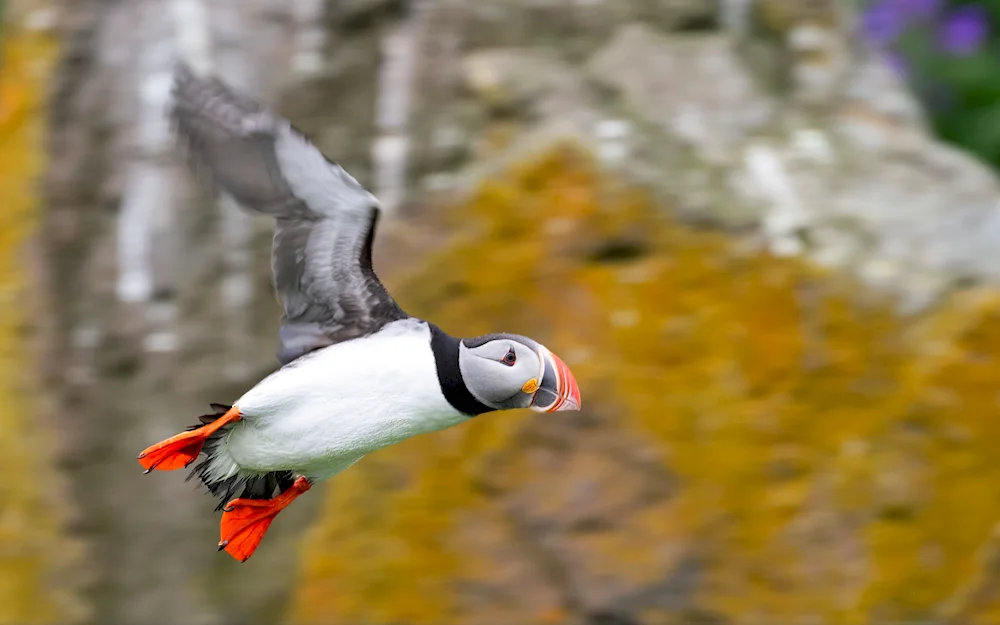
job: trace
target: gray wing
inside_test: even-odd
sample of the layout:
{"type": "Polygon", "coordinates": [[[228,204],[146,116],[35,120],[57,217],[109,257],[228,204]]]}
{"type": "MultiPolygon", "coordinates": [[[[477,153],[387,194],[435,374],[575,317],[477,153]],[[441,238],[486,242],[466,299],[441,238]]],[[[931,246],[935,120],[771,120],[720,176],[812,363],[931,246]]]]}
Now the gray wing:
{"type": "Polygon", "coordinates": [[[379,214],[379,201],[342,168],[329,160],[287,121],[258,102],[231,89],[216,78],[200,78],[183,62],[175,70],[171,116],[182,147],[186,147],[192,166],[216,188],[224,189],[245,207],[277,218],[271,255],[275,290],[284,310],[278,357],[282,365],[318,348],[372,333],[387,323],[407,317],[384,288],[371,267],[372,242],[379,214]]]}

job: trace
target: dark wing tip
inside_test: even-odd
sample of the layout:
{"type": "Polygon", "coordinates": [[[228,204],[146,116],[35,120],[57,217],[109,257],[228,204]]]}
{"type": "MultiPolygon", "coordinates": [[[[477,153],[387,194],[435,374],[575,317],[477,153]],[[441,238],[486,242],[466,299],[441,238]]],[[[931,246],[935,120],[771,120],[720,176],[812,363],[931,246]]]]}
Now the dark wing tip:
{"type": "Polygon", "coordinates": [[[280,120],[259,101],[230,87],[216,76],[208,74],[200,75],[186,61],[178,60],[175,64],[167,117],[179,153],[197,179],[214,195],[224,188],[248,208],[262,210],[272,203],[287,199],[288,191],[275,176],[268,144],[280,129],[280,120]]]}
{"type": "Polygon", "coordinates": [[[215,75],[199,76],[186,61],[179,60],[175,63],[171,93],[171,99],[168,115],[176,125],[194,124],[203,132],[210,131],[203,126],[209,125],[220,131],[238,136],[245,136],[260,132],[273,132],[274,117],[260,101],[233,89],[215,75]]]}
{"type": "Polygon", "coordinates": [[[187,82],[196,78],[196,75],[191,65],[186,60],[179,58],[174,62],[173,77],[174,88],[176,89],[178,85],[187,82]]]}
{"type": "Polygon", "coordinates": [[[182,109],[186,108],[198,100],[197,93],[204,85],[205,80],[198,77],[191,65],[186,60],[180,59],[175,62],[173,74],[169,112],[169,116],[176,122],[178,116],[182,109]]]}

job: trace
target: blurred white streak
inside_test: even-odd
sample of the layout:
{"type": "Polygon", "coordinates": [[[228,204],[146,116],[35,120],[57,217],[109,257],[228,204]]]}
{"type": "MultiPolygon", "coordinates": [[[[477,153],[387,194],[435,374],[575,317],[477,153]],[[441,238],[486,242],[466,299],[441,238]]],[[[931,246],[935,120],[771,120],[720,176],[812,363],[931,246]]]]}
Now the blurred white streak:
{"type": "Polygon", "coordinates": [[[46,6],[32,10],[24,19],[24,26],[27,30],[37,32],[52,32],[58,27],[58,18],[55,8],[46,6]]]}
{"type": "Polygon", "coordinates": [[[752,0],[720,0],[718,7],[719,22],[727,32],[737,34],[742,34],[747,32],[749,28],[752,0]]]}
{"type": "Polygon", "coordinates": [[[207,11],[203,0],[173,0],[172,4],[177,42],[178,55],[192,66],[197,74],[206,74],[212,70],[211,32],[209,25],[207,11]]]}
{"type": "MultiPolygon", "coordinates": [[[[253,219],[229,194],[222,192],[219,196],[219,238],[222,255],[223,276],[221,282],[220,301],[225,319],[224,332],[225,351],[232,356],[224,375],[232,380],[239,380],[247,374],[247,364],[251,359],[246,350],[251,329],[250,305],[254,297],[252,244],[254,229],[253,219]]],[[[246,35],[257,32],[248,3],[241,0],[216,0],[212,5],[212,24],[214,28],[215,71],[231,86],[254,97],[260,97],[261,80],[256,68],[254,51],[246,49],[246,43],[255,39],[246,35]]]]}
{"type": "Polygon", "coordinates": [[[174,181],[165,167],[171,146],[169,129],[165,116],[170,87],[172,47],[161,20],[157,19],[155,12],[146,10],[139,14],[139,46],[136,70],[139,108],[131,144],[132,157],[129,163],[118,224],[117,238],[119,271],[117,285],[118,298],[124,302],[144,302],[150,299],[154,290],[154,278],[151,258],[154,233],[158,226],[168,228],[174,200],[174,181]]]}
{"type": "Polygon", "coordinates": [[[806,225],[806,215],[802,207],[799,196],[781,158],[773,148],[760,145],[753,145],[747,149],[745,156],[746,166],[755,185],[772,207],[763,223],[764,232],[770,243],[771,252],[778,256],[789,256],[803,253],[803,245],[798,235],[799,231],[806,225]]]}
{"type": "Polygon", "coordinates": [[[420,48],[419,43],[430,8],[431,0],[413,0],[406,14],[397,22],[389,26],[383,36],[381,44],[382,60],[378,77],[375,120],[377,135],[373,143],[372,152],[374,191],[386,213],[391,214],[399,207],[405,194],[409,140],[408,127],[416,62],[416,53],[420,48]]]}
{"type": "Polygon", "coordinates": [[[323,0],[293,0],[292,8],[295,25],[295,35],[292,56],[292,68],[299,78],[307,79],[315,77],[322,72],[324,65],[323,52],[326,42],[327,33],[323,19],[323,15],[326,4],[323,0]]]}
{"type": "Polygon", "coordinates": [[[792,144],[797,157],[823,165],[831,165],[835,159],[835,153],[825,133],[817,129],[808,128],[796,130],[792,138],[792,144]]]}
{"type": "Polygon", "coordinates": [[[170,23],[162,19],[158,6],[151,2],[139,5],[135,82],[138,92],[138,106],[117,227],[118,278],[116,288],[118,299],[124,303],[141,304],[146,323],[144,347],[152,351],[173,351],[177,343],[175,331],[176,305],[167,296],[154,307],[150,301],[155,294],[172,294],[178,241],[176,228],[177,208],[182,199],[172,157],[172,139],[166,115],[172,78],[174,47],[174,34],[170,23]]]}
{"type": "Polygon", "coordinates": [[[595,132],[598,142],[600,158],[608,165],[618,165],[624,162],[630,151],[629,141],[632,129],[628,121],[619,119],[603,119],[596,124],[595,132]]]}

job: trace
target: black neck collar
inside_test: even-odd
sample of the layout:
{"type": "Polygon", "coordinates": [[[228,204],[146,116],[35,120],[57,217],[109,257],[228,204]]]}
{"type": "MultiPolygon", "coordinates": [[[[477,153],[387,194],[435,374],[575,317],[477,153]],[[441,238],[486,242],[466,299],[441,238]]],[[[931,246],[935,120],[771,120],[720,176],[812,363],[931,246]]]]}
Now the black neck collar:
{"type": "Polygon", "coordinates": [[[462,377],[459,365],[459,354],[460,340],[448,334],[433,324],[428,324],[431,332],[431,346],[435,359],[438,379],[443,393],[450,405],[465,415],[474,416],[496,410],[482,403],[474,397],[468,389],[462,377]]]}

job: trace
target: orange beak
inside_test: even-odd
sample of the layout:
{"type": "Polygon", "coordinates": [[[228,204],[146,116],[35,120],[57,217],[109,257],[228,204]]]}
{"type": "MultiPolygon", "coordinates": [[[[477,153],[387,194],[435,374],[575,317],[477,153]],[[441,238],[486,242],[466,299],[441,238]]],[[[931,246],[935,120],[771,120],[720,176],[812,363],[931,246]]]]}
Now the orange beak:
{"type": "Polygon", "coordinates": [[[579,387],[572,373],[566,364],[557,356],[541,345],[542,372],[540,378],[540,387],[535,391],[530,408],[539,412],[551,412],[571,410],[579,410],[581,406],[581,400],[579,387]]]}

